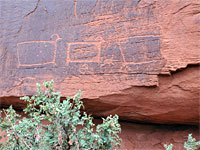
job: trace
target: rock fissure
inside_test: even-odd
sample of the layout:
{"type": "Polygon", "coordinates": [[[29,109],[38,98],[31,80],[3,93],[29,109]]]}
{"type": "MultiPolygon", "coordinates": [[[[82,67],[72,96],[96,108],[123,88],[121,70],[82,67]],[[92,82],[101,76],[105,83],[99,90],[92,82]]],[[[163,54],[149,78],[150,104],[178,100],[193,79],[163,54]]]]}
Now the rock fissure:
{"type": "Polygon", "coordinates": [[[33,14],[37,9],[39,5],[40,1],[41,0],[38,0],[34,9],[24,16],[24,18],[25,18],[31,14],[33,14]]]}

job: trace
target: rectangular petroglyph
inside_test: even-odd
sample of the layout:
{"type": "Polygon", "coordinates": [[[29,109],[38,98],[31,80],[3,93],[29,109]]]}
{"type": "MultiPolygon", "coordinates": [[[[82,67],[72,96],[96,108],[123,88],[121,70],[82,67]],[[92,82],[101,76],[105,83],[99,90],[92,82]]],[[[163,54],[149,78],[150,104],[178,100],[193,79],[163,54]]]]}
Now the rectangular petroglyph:
{"type": "Polygon", "coordinates": [[[53,63],[54,61],[54,47],[53,43],[37,41],[32,41],[30,42],[26,42],[18,43],[17,46],[18,50],[18,54],[19,66],[25,66],[40,65],[44,64],[53,63]]]}
{"type": "Polygon", "coordinates": [[[57,40],[59,40],[60,39],[58,35],[56,34],[54,34],[50,37],[54,37],[52,36],[56,35],[56,40],[54,41],[28,41],[17,43],[17,47],[18,65],[21,66],[31,66],[48,64],[55,63],[56,52],[57,46],[57,40]]]}
{"type": "Polygon", "coordinates": [[[68,41],[67,58],[67,64],[69,64],[71,62],[95,62],[99,63],[100,59],[101,42],[73,42],[69,43],[68,41]]]}
{"type": "Polygon", "coordinates": [[[123,57],[124,64],[136,64],[149,62],[154,61],[161,58],[160,55],[160,47],[159,36],[146,36],[142,37],[142,36],[140,37],[133,37],[125,39],[122,39],[119,43],[121,53],[123,57]]]}

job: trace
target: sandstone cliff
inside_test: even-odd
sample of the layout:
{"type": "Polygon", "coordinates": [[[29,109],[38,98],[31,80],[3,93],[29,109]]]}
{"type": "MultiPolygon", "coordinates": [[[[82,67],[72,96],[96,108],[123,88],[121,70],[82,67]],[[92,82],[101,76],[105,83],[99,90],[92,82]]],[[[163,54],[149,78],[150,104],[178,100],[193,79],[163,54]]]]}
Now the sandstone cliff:
{"type": "Polygon", "coordinates": [[[30,95],[34,94],[36,82],[42,83],[45,80],[55,80],[55,89],[61,91],[64,96],[74,95],[80,88],[83,92],[83,97],[87,110],[97,116],[104,116],[110,114],[119,114],[122,120],[126,120],[159,123],[171,123],[198,124],[200,116],[199,110],[200,106],[199,102],[200,78],[199,74],[200,50],[200,0],[122,0],[118,1],[112,0],[108,1],[94,0],[79,1],[47,0],[11,1],[0,1],[0,94],[0,101],[1,107],[5,107],[11,104],[17,108],[21,108],[25,105],[17,99],[19,96],[30,95]]]}

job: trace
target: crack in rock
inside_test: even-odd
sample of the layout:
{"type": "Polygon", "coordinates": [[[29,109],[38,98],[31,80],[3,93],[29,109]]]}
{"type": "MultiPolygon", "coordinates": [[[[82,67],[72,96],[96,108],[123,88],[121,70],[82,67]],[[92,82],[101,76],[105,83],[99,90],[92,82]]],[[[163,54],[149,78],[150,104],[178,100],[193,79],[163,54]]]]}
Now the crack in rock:
{"type": "Polygon", "coordinates": [[[24,18],[28,16],[36,11],[39,5],[40,1],[41,0],[38,0],[36,5],[34,9],[30,12],[24,16],[24,18]]]}

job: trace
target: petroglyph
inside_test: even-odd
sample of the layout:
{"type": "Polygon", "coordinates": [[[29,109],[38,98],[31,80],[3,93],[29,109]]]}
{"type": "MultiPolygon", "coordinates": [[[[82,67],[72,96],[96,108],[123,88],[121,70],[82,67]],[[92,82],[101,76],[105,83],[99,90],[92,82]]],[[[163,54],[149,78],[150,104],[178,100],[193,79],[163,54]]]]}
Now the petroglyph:
{"type": "Polygon", "coordinates": [[[55,64],[55,60],[57,48],[57,41],[61,39],[58,34],[53,34],[52,36],[51,34],[51,39],[56,38],[54,41],[28,41],[17,43],[17,48],[18,64],[19,68],[21,66],[32,66],[50,64],[55,64]]]}
{"type": "MultiPolygon", "coordinates": [[[[151,36],[140,36],[118,39],[118,41],[114,41],[111,43],[108,41],[98,42],[100,41],[75,42],[67,42],[66,55],[66,69],[71,70],[66,74],[90,74],[122,72],[126,73],[129,72],[136,72],[142,70],[149,72],[149,66],[156,68],[155,65],[160,65],[159,63],[162,58],[160,53],[160,49],[159,36],[149,35],[151,36]]],[[[56,56],[57,47],[57,41],[61,39],[57,33],[51,36],[51,41],[29,41],[21,42],[17,44],[18,61],[19,66],[40,66],[48,64],[56,64],[55,59],[57,56],[57,59],[60,55],[56,56]]]]}
{"type": "Polygon", "coordinates": [[[100,57],[101,43],[99,42],[72,42],[70,43],[66,43],[68,44],[67,55],[67,59],[66,61],[68,65],[71,62],[94,62],[99,63],[100,61],[100,57]]]}
{"type": "Polygon", "coordinates": [[[122,55],[124,64],[138,64],[155,61],[159,59],[161,59],[160,54],[159,55],[160,49],[159,36],[153,36],[155,37],[149,36],[142,36],[140,37],[134,37],[121,40],[118,44],[120,49],[121,55],[122,55]]]}
{"type": "Polygon", "coordinates": [[[157,68],[156,65],[158,66],[162,65],[162,59],[160,51],[160,38],[159,36],[151,35],[146,36],[145,34],[144,36],[140,35],[142,36],[137,36],[133,37],[118,39],[118,41],[113,41],[112,43],[109,41],[105,43],[102,44],[101,57],[101,69],[103,66],[104,73],[107,72],[109,73],[110,71],[119,72],[135,73],[139,72],[143,70],[149,72],[150,68],[157,68]]]}
{"type": "Polygon", "coordinates": [[[160,37],[158,36],[135,36],[137,37],[132,37],[128,38],[118,39],[118,41],[113,41],[112,43],[108,42],[105,44],[104,45],[103,51],[101,57],[101,63],[107,63],[120,62],[124,65],[131,64],[140,64],[145,63],[154,62],[161,59],[160,48],[160,41],[159,43],[160,37]]]}

